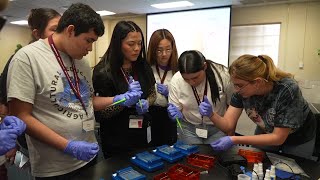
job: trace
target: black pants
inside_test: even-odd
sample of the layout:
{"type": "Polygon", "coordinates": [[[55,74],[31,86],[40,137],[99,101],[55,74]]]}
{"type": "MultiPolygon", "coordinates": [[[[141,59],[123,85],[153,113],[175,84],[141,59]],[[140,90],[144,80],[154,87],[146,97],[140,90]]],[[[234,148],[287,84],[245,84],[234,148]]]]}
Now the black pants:
{"type": "Polygon", "coordinates": [[[79,173],[86,170],[88,168],[96,164],[97,162],[97,157],[94,158],[94,159],[84,166],[80,168],[69,173],[57,176],[47,177],[35,177],[35,180],[71,180],[73,178],[79,173]]]}
{"type": "Polygon", "coordinates": [[[151,144],[154,146],[158,146],[163,145],[165,144],[170,145],[174,144],[177,140],[177,126],[176,121],[172,121],[168,116],[167,109],[166,107],[154,106],[149,107],[149,111],[152,117],[152,124],[151,129],[152,139],[151,144]]]}
{"type": "Polygon", "coordinates": [[[108,158],[121,153],[129,152],[133,151],[137,149],[149,147],[150,144],[147,141],[147,128],[151,126],[152,116],[148,113],[143,114],[143,121],[142,128],[129,128],[129,116],[135,114],[135,109],[131,110],[127,109],[120,113],[110,118],[100,120],[100,131],[101,145],[104,158],[108,158]]]}

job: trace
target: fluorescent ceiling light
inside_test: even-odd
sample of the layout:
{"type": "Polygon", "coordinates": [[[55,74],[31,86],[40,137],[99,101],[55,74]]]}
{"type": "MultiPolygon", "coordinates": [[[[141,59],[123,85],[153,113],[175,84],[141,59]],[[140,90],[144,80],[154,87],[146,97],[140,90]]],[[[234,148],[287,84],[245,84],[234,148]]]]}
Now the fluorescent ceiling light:
{"type": "Polygon", "coordinates": [[[19,25],[28,25],[28,21],[26,20],[21,20],[17,21],[13,21],[9,22],[12,24],[19,25]]]}
{"type": "Polygon", "coordinates": [[[96,13],[100,14],[100,16],[114,15],[116,13],[104,10],[100,11],[96,11],[96,13]]]}
{"type": "Polygon", "coordinates": [[[182,7],[193,6],[194,4],[188,1],[179,1],[175,2],[165,3],[157,4],[153,4],[150,6],[160,9],[164,9],[173,8],[182,7]]]}

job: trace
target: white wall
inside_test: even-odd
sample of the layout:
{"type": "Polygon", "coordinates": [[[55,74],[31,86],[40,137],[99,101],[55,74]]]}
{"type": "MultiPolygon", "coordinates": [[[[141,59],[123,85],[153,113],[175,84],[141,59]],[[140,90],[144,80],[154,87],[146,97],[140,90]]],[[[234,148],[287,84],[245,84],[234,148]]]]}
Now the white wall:
{"type": "Polygon", "coordinates": [[[320,2],[312,2],[308,3],[301,3],[265,6],[238,8],[234,8],[232,12],[232,25],[244,25],[281,22],[280,42],[279,55],[279,67],[285,71],[293,73],[297,79],[320,80],[320,56],[317,55],[317,49],[320,49],[320,40],[318,36],[320,25],[320,2]],[[303,62],[304,66],[304,69],[299,69],[299,62],[303,62]]]}

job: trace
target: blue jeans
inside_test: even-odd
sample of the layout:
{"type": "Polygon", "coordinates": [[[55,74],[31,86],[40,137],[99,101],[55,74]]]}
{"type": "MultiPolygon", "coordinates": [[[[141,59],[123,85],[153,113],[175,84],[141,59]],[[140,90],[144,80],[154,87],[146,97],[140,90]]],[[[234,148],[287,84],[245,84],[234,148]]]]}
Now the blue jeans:
{"type": "Polygon", "coordinates": [[[183,133],[180,128],[181,127],[177,127],[178,136],[178,140],[179,140],[187,144],[209,144],[214,141],[215,141],[224,136],[226,136],[225,134],[213,125],[206,125],[208,131],[208,135],[207,138],[202,138],[197,136],[196,132],[196,128],[197,126],[183,120],[181,121],[180,121],[183,131],[183,133]]]}
{"type": "MultiPolygon", "coordinates": [[[[308,159],[315,160],[315,157],[312,156],[313,154],[314,149],[315,145],[315,137],[309,141],[302,144],[294,145],[288,145],[286,144],[278,146],[256,146],[256,147],[265,151],[274,151],[279,152],[281,151],[283,153],[292,155],[308,159]]],[[[255,131],[255,134],[264,134],[264,133],[258,126],[255,131]]]]}

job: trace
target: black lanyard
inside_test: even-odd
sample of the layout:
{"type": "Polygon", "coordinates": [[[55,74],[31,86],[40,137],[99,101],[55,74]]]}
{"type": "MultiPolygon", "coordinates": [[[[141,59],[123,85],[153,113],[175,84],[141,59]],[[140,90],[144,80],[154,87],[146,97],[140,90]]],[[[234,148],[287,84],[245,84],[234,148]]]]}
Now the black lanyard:
{"type": "Polygon", "coordinates": [[[51,34],[48,38],[48,41],[53,52],[58,62],[66,77],[70,86],[72,89],[74,93],[80,102],[87,116],[88,114],[86,108],[81,96],[80,91],[79,81],[80,81],[77,73],[76,70],[74,62],[71,58],[70,56],[69,58],[70,60],[72,65],[74,80],[75,78],[75,83],[73,84],[71,80],[71,78],[67,71],[66,67],[64,64],[59,52],[58,51],[53,41],[52,36],[51,34]]]}
{"type": "MultiPolygon", "coordinates": [[[[207,94],[207,82],[208,84],[207,79],[206,77],[205,86],[204,93],[202,101],[201,102],[200,97],[198,93],[197,92],[195,87],[191,86],[193,91],[193,93],[196,99],[198,105],[198,107],[203,100],[204,102],[204,98],[207,94]]],[[[201,116],[202,123],[203,125],[203,116],[201,116]]]]}
{"type": "Polygon", "coordinates": [[[207,80],[206,78],[204,93],[202,101],[201,102],[200,97],[198,93],[197,92],[195,87],[191,86],[195,97],[198,104],[198,107],[203,100],[204,102],[204,96],[208,95],[207,94],[207,80]]]}
{"type": "Polygon", "coordinates": [[[156,65],[156,70],[160,80],[161,84],[163,84],[167,74],[169,68],[167,67],[165,71],[164,72],[163,76],[161,79],[160,72],[158,65],[156,65]]]}

